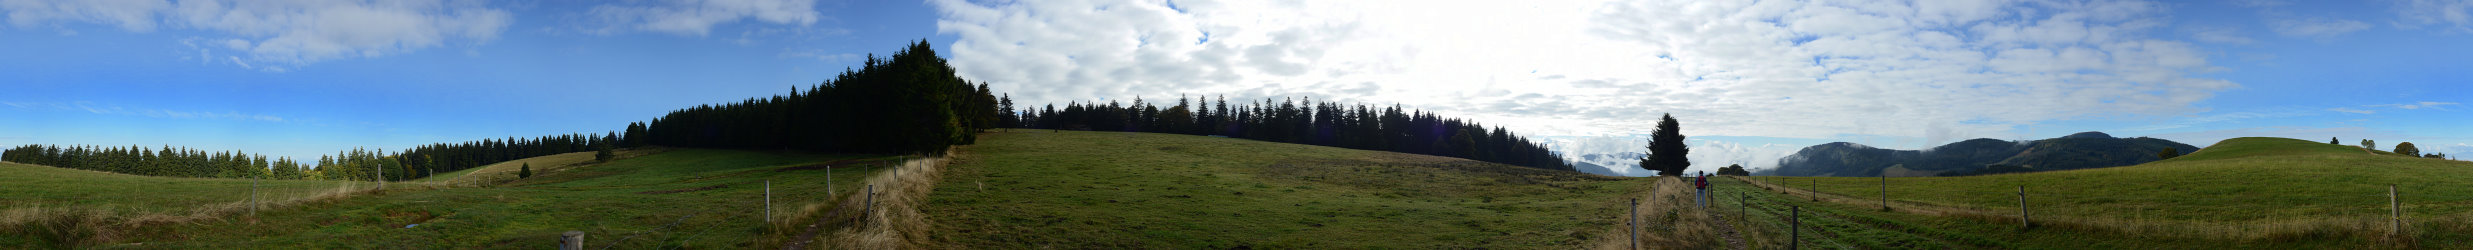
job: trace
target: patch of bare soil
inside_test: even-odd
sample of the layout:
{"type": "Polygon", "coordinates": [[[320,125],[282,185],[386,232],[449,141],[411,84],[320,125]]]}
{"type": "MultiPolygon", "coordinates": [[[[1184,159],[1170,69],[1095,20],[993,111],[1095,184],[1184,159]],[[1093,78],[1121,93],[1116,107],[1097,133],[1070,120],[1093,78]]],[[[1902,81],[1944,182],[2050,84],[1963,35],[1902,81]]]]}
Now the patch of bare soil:
{"type": "Polygon", "coordinates": [[[1728,219],[1720,213],[1711,213],[1712,220],[1731,249],[1748,249],[1742,238],[1737,232],[1734,226],[1726,220],[1728,219]]]}

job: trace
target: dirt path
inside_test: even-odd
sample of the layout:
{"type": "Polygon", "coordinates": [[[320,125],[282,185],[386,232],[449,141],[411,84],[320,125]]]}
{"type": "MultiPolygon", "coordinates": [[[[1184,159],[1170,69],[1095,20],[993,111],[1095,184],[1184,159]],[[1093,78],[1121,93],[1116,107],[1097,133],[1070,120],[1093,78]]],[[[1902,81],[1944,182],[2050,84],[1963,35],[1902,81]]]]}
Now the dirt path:
{"type": "Polygon", "coordinates": [[[864,192],[853,192],[844,202],[809,225],[783,249],[807,249],[812,242],[828,242],[829,246],[819,246],[815,248],[838,249],[894,249],[917,248],[926,238],[927,219],[916,209],[940,178],[940,169],[952,159],[958,158],[962,150],[953,150],[945,157],[913,158],[892,169],[871,177],[865,182],[880,189],[871,198],[864,192]],[[869,199],[875,202],[872,208],[863,208],[869,199]],[[851,224],[848,226],[835,226],[839,224],[851,224]]]}
{"type": "Polygon", "coordinates": [[[1730,248],[1739,250],[1748,249],[1742,237],[1722,213],[1709,213],[1718,230],[1730,248]]]}

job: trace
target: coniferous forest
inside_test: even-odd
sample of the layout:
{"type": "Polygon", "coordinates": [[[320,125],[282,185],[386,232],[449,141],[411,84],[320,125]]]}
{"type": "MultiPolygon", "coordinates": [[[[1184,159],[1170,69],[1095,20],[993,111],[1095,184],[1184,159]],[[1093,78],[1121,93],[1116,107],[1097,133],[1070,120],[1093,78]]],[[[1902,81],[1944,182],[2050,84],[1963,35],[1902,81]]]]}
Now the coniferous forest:
{"type": "MultiPolygon", "coordinates": [[[[1000,122],[1027,128],[1174,133],[1196,135],[1214,135],[1268,141],[1455,157],[1535,168],[1572,171],[1572,166],[1543,146],[1500,127],[1488,128],[1477,123],[1399,107],[1379,107],[1310,101],[1268,100],[1230,105],[1225,98],[1198,104],[1180,96],[1175,105],[1165,107],[1136,98],[1130,106],[1117,103],[1070,103],[1061,109],[1053,105],[1006,115],[1000,122]]],[[[1001,110],[1013,110],[1009,96],[1000,99],[1001,110]]]]}
{"type": "Polygon", "coordinates": [[[385,180],[396,181],[424,178],[432,174],[462,170],[510,160],[564,153],[589,151],[603,143],[616,143],[615,134],[597,137],[589,134],[571,134],[527,139],[521,138],[492,139],[452,144],[432,144],[394,153],[378,150],[355,149],[321,157],[312,163],[286,158],[273,158],[240,152],[209,152],[187,148],[165,147],[153,149],[134,146],[122,147],[26,145],[0,151],[0,160],[11,162],[149,176],[286,179],[356,180],[376,180],[383,171],[385,180]]]}
{"type": "Polygon", "coordinates": [[[1474,122],[1401,108],[1305,101],[1267,100],[1231,105],[1225,98],[1198,104],[1183,98],[1166,107],[1136,99],[1131,105],[1070,103],[1062,107],[1016,108],[1009,96],[993,95],[986,84],[972,84],[963,79],[923,40],[887,57],[870,56],[860,69],[847,70],[833,79],[782,95],[680,109],[648,122],[630,123],[621,134],[576,134],[432,144],[397,152],[357,149],[319,158],[315,163],[236,152],[212,152],[167,146],[163,148],[27,145],[0,151],[3,161],[141,175],[187,177],[358,180],[405,180],[518,159],[615,147],[663,146],[895,154],[942,154],[949,146],[973,144],[978,132],[999,127],[1169,133],[1203,135],[1455,157],[1536,168],[1571,171],[1572,167],[1541,145],[1499,127],[1488,128],[1474,122]]]}
{"type": "Polygon", "coordinates": [[[923,40],[887,58],[870,55],[861,69],[846,71],[835,78],[802,91],[795,88],[788,94],[718,105],[704,105],[672,112],[648,123],[649,144],[685,147],[764,149],[793,149],[832,152],[874,153],[942,153],[948,146],[972,144],[977,132],[996,127],[998,106],[985,84],[973,85],[956,76],[953,69],[923,40]]]}

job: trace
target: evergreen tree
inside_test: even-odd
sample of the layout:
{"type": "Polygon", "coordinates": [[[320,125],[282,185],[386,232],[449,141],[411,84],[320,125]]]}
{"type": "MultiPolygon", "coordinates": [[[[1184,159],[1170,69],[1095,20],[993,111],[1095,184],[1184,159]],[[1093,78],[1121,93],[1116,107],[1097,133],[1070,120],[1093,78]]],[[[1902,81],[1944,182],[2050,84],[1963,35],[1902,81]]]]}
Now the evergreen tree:
{"type": "Polygon", "coordinates": [[[1640,167],[1647,170],[1659,171],[1659,175],[1674,176],[1680,176],[1691,163],[1687,157],[1689,149],[1684,141],[1686,137],[1680,133],[1679,124],[1670,114],[1665,114],[1657,124],[1650,139],[1647,156],[1640,159],[1640,167]]]}
{"type": "Polygon", "coordinates": [[[528,162],[522,165],[519,171],[519,178],[529,178],[533,172],[529,166],[528,162]]]}

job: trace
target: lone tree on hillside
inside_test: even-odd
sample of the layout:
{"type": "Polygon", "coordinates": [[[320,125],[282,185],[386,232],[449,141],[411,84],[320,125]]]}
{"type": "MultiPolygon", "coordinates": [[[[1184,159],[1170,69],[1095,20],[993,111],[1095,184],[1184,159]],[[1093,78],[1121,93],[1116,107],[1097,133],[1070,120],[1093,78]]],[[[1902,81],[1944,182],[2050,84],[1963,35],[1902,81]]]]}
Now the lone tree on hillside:
{"type": "Polygon", "coordinates": [[[2166,147],[2158,153],[2159,160],[2171,159],[2181,155],[2176,148],[2166,147]]]}
{"type": "Polygon", "coordinates": [[[2331,139],[2329,143],[2335,145],[2340,145],[2340,144],[2339,140],[2335,137],[2331,137],[2331,139]]]}
{"type": "Polygon", "coordinates": [[[1725,167],[1720,168],[1717,172],[1718,175],[1738,176],[1749,176],[1750,174],[1746,169],[1738,164],[1732,164],[1731,166],[1725,167]]]}
{"type": "Polygon", "coordinates": [[[614,144],[617,140],[616,134],[614,133],[594,145],[596,150],[595,159],[596,162],[607,162],[615,158],[614,151],[614,144]]]}
{"type": "Polygon", "coordinates": [[[533,174],[529,166],[529,163],[524,163],[521,167],[519,174],[519,178],[528,178],[533,174]]]}
{"type": "Polygon", "coordinates": [[[2409,142],[2401,142],[2395,146],[2393,152],[2407,156],[2416,157],[2423,156],[2415,145],[2409,142]]]}
{"type": "Polygon", "coordinates": [[[2360,144],[2366,149],[2376,150],[2375,144],[2373,140],[2367,139],[2363,139],[2360,144]]]}
{"type": "Polygon", "coordinates": [[[1680,134],[1679,123],[1669,114],[1665,114],[1658,123],[1651,136],[1647,156],[1638,160],[1641,168],[1648,170],[1658,171],[1659,175],[1672,176],[1680,176],[1691,163],[1687,157],[1689,151],[1688,146],[1684,144],[1685,136],[1680,134]]]}

